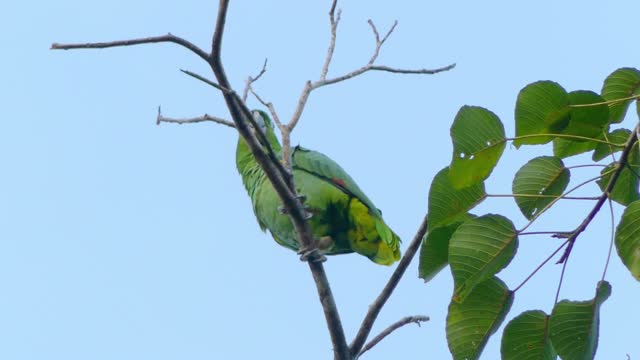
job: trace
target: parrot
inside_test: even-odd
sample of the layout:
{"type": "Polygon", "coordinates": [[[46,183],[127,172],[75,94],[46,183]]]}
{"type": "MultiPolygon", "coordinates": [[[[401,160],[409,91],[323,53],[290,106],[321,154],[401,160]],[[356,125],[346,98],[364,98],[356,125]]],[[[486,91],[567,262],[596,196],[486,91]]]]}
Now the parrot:
{"type": "MultiPolygon", "coordinates": [[[[304,200],[303,204],[311,216],[309,222],[312,234],[317,242],[319,252],[323,255],[358,253],[381,265],[391,265],[400,258],[400,239],[383,220],[381,212],[363,192],[352,178],[334,161],[322,153],[296,146],[291,150],[291,170],[297,193],[304,200]]],[[[268,230],[279,245],[298,252],[300,247],[292,221],[282,210],[282,201],[271,183],[251,152],[245,140],[239,135],[236,151],[236,166],[253,206],[253,210],[262,231],[268,230]]],[[[251,127],[252,131],[262,131],[275,155],[282,161],[282,148],[275,134],[274,125],[267,113],[261,110],[255,110],[251,112],[258,129],[251,127]]]]}

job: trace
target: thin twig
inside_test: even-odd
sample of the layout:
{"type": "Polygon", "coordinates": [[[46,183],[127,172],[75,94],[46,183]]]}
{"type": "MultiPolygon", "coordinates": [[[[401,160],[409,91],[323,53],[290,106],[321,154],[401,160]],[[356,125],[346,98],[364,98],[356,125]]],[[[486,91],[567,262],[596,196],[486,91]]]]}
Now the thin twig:
{"type": "Polygon", "coordinates": [[[600,197],[579,197],[551,195],[537,194],[486,194],[486,197],[492,197],[501,198],[505,197],[512,198],[516,197],[525,198],[554,198],[565,200],[598,200],[600,197]]]}
{"type": "Polygon", "coordinates": [[[369,24],[374,34],[376,45],[374,52],[369,60],[368,65],[373,65],[379,55],[380,50],[382,46],[386,41],[395,29],[398,23],[396,19],[391,27],[381,40],[377,29],[375,25],[371,19],[368,19],[367,23],[369,24]]]}
{"type": "Polygon", "coordinates": [[[233,128],[237,128],[233,122],[220,118],[205,114],[201,116],[192,118],[172,118],[166,117],[161,114],[160,108],[158,108],[158,113],[156,121],[157,125],[159,125],[162,123],[170,123],[185,124],[205,122],[212,122],[227,126],[233,128]]]}
{"type": "MultiPolygon", "coordinates": [[[[528,228],[543,214],[557,202],[560,200],[560,196],[559,198],[554,199],[542,209],[536,213],[524,227],[518,230],[518,233],[524,232],[528,228]]],[[[599,176],[593,177],[582,182],[562,194],[561,198],[569,194],[590,183],[599,180],[610,172],[605,172],[605,174],[600,174],[599,176]]]]}
{"type": "Polygon", "coordinates": [[[535,268],[533,272],[524,279],[513,291],[514,293],[516,292],[533,277],[536,273],[558,253],[563,247],[567,245],[568,241],[569,240],[566,240],[551,254],[539,265],[535,268]]]}
{"type": "Polygon", "coordinates": [[[115,47],[131,46],[135,45],[156,43],[169,42],[174,43],[186,48],[197,55],[204,60],[208,62],[210,56],[206,52],[194,44],[187,40],[169,33],[168,34],[160,36],[123,40],[107,42],[87,43],[65,44],[53,43],[49,49],[56,50],[87,49],[97,49],[115,47]]]}
{"type": "Polygon", "coordinates": [[[247,78],[245,87],[243,91],[242,101],[246,103],[249,91],[252,91],[252,85],[261,78],[261,77],[266,71],[267,63],[268,59],[266,57],[261,70],[255,77],[250,76],[247,78]]]}
{"type": "Polygon", "coordinates": [[[218,84],[210,80],[205,77],[194,72],[188,70],[180,69],[180,71],[187,75],[192,77],[209,85],[223,92],[227,92],[228,93],[232,92],[229,88],[224,88],[218,84]]]}
{"type": "Polygon", "coordinates": [[[614,143],[604,140],[582,136],[577,135],[565,134],[560,134],[547,133],[543,134],[538,134],[522,135],[510,138],[505,138],[506,141],[512,141],[516,140],[532,138],[550,137],[565,138],[563,139],[576,140],[587,141],[599,143],[608,145],[616,147],[624,147],[625,144],[618,144],[614,143]]]}
{"type": "Polygon", "coordinates": [[[318,81],[312,84],[311,91],[324,86],[341,82],[355,77],[369,71],[380,71],[401,74],[426,74],[430,75],[451,70],[457,65],[455,63],[440,68],[432,69],[404,69],[392,68],[387,66],[371,65],[366,65],[345,75],[322,81],[318,81]]]}
{"type": "Polygon", "coordinates": [[[293,115],[290,121],[286,126],[291,130],[296,126],[302,114],[309,96],[312,91],[321,87],[341,82],[355,77],[369,71],[378,71],[389,72],[399,74],[435,74],[453,69],[456,65],[455,63],[444,67],[433,69],[403,69],[380,65],[373,64],[377,58],[381,47],[391,34],[396,26],[396,22],[381,40],[375,27],[371,21],[370,24],[373,30],[376,43],[376,47],[368,63],[362,67],[344,75],[329,79],[326,79],[325,67],[327,70],[333,54],[333,46],[335,46],[335,42],[331,43],[324,64],[320,79],[314,82],[307,81],[303,88],[293,115]]]}
{"type": "Polygon", "coordinates": [[[610,216],[610,241],[607,258],[606,260],[601,279],[601,281],[604,281],[607,272],[611,257],[614,242],[615,234],[615,218],[612,201],[609,197],[608,201],[610,216]]]}
{"type": "Polygon", "coordinates": [[[406,325],[413,323],[417,324],[419,327],[421,322],[425,322],[431,319],[427,316],[423,316],[420,315],[416,316],[409,316],[405,317],[394,323],[385,329],[379,334],[366,344],[355,358],[357,359],[380,342],[394,331],[406,325]]]}
{"type": "Polygon", "coordinates": [[[607,166],[606,165],[600,164],[584,164],[580,165],[576,165],[565,167],[570,170],[570,169],[581,168],[595,167],[599,167],[603,168],[607,166]]]}
{"type": "Polygon", "coordinates": [[[613,105],[630,100],[635,100],[640,99],[640,95],[633,95],[627,97],[610,100],[601,102],[584,104],[573,104],[569,105],[570,108],[591,107],[593,107],[603,105],[613,105]]]}
{"type": "Polygon", "coordinates": [[[250,91],[255,98],[264,106],[268,109],[276,125],[281,132],[284,128],[280,120],[274,105],[270,102],[265,101],[267,100],[262,99],[260,95],[251,87],[250,86],[250,91]]]}
{"type": "Polygon", "coordinates": [[[329,12],[330,24],[330,28],[331,34],[330,43],[327,50],[327,54],[324,61],[321,72],[320,79],[322,80],[326,79],[328,72],[330,64],[332,60],[335,48],[337,35],[337,30],[341,17],[341,11],[339,8],[337,12],[337,18],[335,15],[337,4],[337,0],[333,0],[332,5],[329,12]]]}
{"type": "MultiPolygon", "coordinates": [[[[563,282],[568,262],[568,256],[563,262],[559,282],[557,288],[556,295],[555,293],[554,308],[556,303],[557,304],[559,297],[559,296],[563,282]]],[[[569,246],[571,246],[571,241],[570,243],[568,239],[567,242],[569,242],[569,246]]]]}
{"type": "Polygon", "coordinates": [[[561,238],[565,239],[572,233],[569,231],[533,231],[531,232],[518,232],[518,236],[535,235],[554,235],[551,237],[557,238],[561,238]]]}
{"type": "Polygon", "coordinates": [[[426,214],[412,241],[409,245],[398,265],[380,294],[370,306],[368,311],[364,318],[356,336],[350,345],[351,354],[355,355],[359,354],[366,341],[368,336],[379,313],[395,289],[418,250],[425,234],[428,228],[428,222],[426,214]]]}

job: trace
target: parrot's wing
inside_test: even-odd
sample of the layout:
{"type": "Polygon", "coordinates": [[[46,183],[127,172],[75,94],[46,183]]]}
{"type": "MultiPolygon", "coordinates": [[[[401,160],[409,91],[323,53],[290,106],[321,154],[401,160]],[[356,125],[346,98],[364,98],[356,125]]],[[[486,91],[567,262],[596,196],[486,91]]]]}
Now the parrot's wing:
{"type": "Polygon", "coordinates": [[[371,213],[379,217],[382,215],[380,211],[358,186],[351,176],[339,165],[334,161],[322,153],[296,146],[294,149],[292,157],[292,164],[294,169],[307,172],[330,183],[347,194],[356,198],[366,206],[371,213]]]}

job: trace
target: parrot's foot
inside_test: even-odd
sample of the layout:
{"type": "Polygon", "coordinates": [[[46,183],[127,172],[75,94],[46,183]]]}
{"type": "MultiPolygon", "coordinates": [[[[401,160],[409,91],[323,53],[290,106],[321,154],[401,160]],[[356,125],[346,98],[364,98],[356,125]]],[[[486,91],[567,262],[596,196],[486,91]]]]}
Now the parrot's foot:
{"type": "MultiPolygon", "coordinates": [[[[303,207],[305,211],[305,220],[308,220],[312,218],[313,217],[313,213],[311,210],[311,208],[305,205],[303,205],[303,207]]],[[[279,206],[277,209],[280,214],[285,215],[289,214],[289,209],[283,206],[279,206]]]]}
{"type": "Polygon", "coordinates": [[[279,206],[277,209],[280,214],[285,215],[289,213],[289,209],[283,206],[279,206]]]}
{"type": "Polygon", "coordinates": [[[300,256],[300,260],[302,261],[315,262],[322,262],[326,261],[326,257],[322,254],[316,246],[309,246],[311,247],[306,247],[299,250],[298,253],[300,256]]]}
{"type": "Polygon", "coordinates": [[[306,202],[307,198],[307,196],[305,195],[300,194],[296,196],[299,201],[303,204],[306,202]]]}

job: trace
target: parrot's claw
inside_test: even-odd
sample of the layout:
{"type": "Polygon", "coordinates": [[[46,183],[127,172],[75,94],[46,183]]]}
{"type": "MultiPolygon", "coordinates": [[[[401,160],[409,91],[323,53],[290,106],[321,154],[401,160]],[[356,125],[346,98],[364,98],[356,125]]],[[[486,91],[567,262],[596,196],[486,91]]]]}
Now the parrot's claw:
{"type": "Polygon", "coordinates": [[[310,210],[305,207],[305,220],[308,220],[312,218],[313,217],[313,213],[309,211],[310,210]]]}
{"type": "Polygon", "coordinates": [[[289,213],[289,212],[288,208],[287,208],[283,206],[279,206],[277,209],[280,214],[285,215],[289,213]]]}
{"type": "Polygon", "coordinates": [[[299,194],[298,196],[297,194],[297,198],[303,205],[306,202],[307,198],[307,196],[305,195],[299,194]]]}
{"type": "Polygon", "coordinates": [[[315,262],[321,262],[319,263],[326,261],[326,257],[322,254],[320,253],[318,248],[316,247],[306,247],[299,250],[298,253],[300,256],[300,260],[302,261],[315,262]]]}
{"type": "MultiPolygon", "coordinates": [[[[311,212],[311,208],[307,206],[303,206],[303,207],[305,211],[305,215],[304,213],[305,220],[308,220],[312,218],[313,217],[313,213],[311,212]]],[[[279,206],[277,209],[277,210],[280,214],[285,215],[289,214],[289,209],[283,206],[279,206]]]]}

